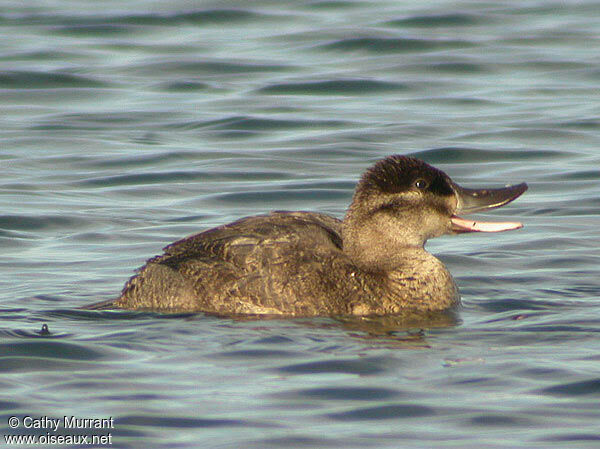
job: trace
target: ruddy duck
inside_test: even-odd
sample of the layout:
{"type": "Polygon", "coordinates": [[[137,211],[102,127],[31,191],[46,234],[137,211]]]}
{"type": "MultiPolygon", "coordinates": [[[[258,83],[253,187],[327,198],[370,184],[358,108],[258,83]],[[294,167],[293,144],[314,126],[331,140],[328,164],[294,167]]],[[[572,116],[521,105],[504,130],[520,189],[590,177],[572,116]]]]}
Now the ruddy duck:
{"type": "Polygon", "coordinates": [[[269,214],[249,217],[185,238],[165,247],[163,254],[152,258],[128,281],[118,299],[100,304],[99,308],[139,309],[161,312],[204,312],[225,315],[331,316],[339,315],[390,315],[417,312],[435,312],[455,308],[460,302],[457,286],[444,264],[424,249],[426,240],[445,234],[506,231],[523,227],[519,222],[483,222],[464,219],[457,215],[500,207],[514,200],[527,190],[526,183],[494,189],[468,189],[458,186],[443,172],[413,157],[394,155],[379,161],[366,171],[358,183],[350,206],[343,220],[320,213],[278,211],[269,214]]]}

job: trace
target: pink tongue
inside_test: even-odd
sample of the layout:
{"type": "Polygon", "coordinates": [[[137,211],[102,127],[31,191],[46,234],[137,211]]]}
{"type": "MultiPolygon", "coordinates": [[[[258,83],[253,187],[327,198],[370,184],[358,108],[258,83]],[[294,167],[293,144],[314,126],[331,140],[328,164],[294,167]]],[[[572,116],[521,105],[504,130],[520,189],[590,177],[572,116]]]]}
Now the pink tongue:
{"type": "Polygon", "coordinates": [[[523,224],[519,222],[478,222],[464,219],[455,215],[452,215],[451,220],[453,227],[453,231],[458,232],[498,232],[522,228],[523,224]]]}

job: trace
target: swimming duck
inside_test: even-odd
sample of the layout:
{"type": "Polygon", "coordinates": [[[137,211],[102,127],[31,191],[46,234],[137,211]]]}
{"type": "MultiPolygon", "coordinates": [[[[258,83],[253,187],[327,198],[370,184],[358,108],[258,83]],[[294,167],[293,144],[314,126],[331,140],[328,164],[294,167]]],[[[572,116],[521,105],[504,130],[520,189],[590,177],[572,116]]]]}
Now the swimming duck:
{"type": "Polygon", "coordinates": [[[465,189],[456,184],[443,172],[414,157],[395,155],[378,161],[364,173],[357,186],[351,203],[343,220],[320,213],[277,211],[269,214],[249,217],[193,235],[166,246],[163,254],[152,258],[126,283],[119,298],[101,306],[168,312],[206,312],[221,315],[284,315],[288,316],[393,315],[416,312],[435,312],[455,308],[460,302],[457,286],[444,264],[424,249],[426,240],[440,235],[473,232],[496,232],[522,228],[519,222],[483,222],[464,219],[457,215],[496,208],[511,202],[528,189],[526,183],[494,189],[465,189]]]}

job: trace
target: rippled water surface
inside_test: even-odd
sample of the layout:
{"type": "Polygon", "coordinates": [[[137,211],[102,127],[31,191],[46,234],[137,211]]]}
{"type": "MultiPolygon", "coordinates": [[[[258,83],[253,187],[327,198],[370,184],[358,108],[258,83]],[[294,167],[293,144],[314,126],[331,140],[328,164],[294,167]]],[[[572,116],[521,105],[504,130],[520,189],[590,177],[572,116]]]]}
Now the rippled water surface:
{"type": "MultiPolygon", "coordinates": [[[[5,1],[0,12],[0,167],[0,264],[0,428],[3,434],[47,435],[47,429],[9,428],[9,417],[114,417],[113,448],[597,448],[600,444],[600,253],[600,120],[599,7],[596,1],[282,1],[123,1],[52,1],[42,2],[5,1]],[[531,189],[514,204],[489,214],[497,219],[524,221],[525,229],[502,234],[443,237],[427,244],[446,263],[461,288],[464,306],[458,323],[407,329],[387,320],[341,322],[329,319],[242,321],[203,316],[163,316],[122,311],[86,312],[77,307],[115,296],[134,269],[175,239],[240,217],[276,209],[303,209],[343,216],[358,177],[374,160],[393,153],[412,154],[439,167],[465,186],[493,186],[527,181],[531,189]]],[[[82,429],[78,433],[101,434],[107,430],[82,429]]]]}

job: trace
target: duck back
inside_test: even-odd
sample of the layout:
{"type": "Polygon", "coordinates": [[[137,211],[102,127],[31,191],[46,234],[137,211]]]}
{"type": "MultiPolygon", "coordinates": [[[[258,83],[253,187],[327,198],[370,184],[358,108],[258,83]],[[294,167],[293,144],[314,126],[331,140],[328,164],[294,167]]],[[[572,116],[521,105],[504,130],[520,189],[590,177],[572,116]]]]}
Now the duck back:
{"type": "Polygon", "coordinates": [[[358,286],[349,284],[355,270],[353,264],[343,252],[341,234],[342,221],[324,214],[307,212],[275,212],[267,215],[249,217],[180,240],[164,248],[164,253],[149,260],[126,284],[116,305],[122,308],[177,312],[190,312],[201,311],[227,315],[244,314],[327,315],[352,313],[349,309],[353,294],[358,286]]]}

